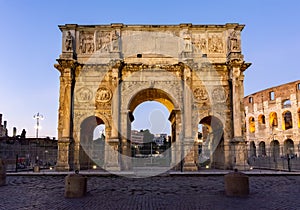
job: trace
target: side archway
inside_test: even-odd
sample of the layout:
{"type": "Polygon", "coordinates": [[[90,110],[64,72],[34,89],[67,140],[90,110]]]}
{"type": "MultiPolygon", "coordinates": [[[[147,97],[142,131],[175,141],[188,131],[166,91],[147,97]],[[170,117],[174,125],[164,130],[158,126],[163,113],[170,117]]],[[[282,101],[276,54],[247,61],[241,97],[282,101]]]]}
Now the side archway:
{"type": "Polygon", "coordinates": [[[202,148],[201,152],[202,152],[199,158],[200,165],[204,163],[206,164],[204,165],[210,164],[210,167],[215,168],[224,168],[225,164],[224,138],[224,134],[223,125],[220,119],[214,116],[207,116],[203,118],[199,122],[202,126],[202,148]]]}
{"type": "Polygon", "coordinates": [[[95,116],[90,116],[83,120],[80,126],[80,138],[79,159],[80,169],[91,169],[97,167],[103,167],[105,154],[104,155],[105,149],[104,151],[105,145],[105,130],[102,130],[105,126],[105,125],[104,121],[100,118],[95,116]],[[101,130],[101,133],[96,133],[99,131],[100,132],[100,130],[101,130]]]}

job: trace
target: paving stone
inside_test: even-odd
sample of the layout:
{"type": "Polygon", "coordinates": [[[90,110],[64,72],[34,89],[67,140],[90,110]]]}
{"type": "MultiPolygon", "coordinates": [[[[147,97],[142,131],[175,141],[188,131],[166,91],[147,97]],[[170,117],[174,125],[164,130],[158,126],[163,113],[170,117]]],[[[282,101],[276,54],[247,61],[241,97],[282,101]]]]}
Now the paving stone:
{"type": "Polygon", "coordinates": [[[88,177],[87,196],[80,198],[64,198],[64,176],[7,176],[7,185],[0,187],[0,209],[7,210],[14,209],[123,209],[207,209],[241,209],[245,210],[250,209],[299,209],[300,205],[300,176],[249,176],[250,188],[250,195],[244,198],[226,196],[224,188],[224,176],[173,176],[155,177],[140,179],[131,179],[123,177],[104,177],[94,176],[88,177]]]}

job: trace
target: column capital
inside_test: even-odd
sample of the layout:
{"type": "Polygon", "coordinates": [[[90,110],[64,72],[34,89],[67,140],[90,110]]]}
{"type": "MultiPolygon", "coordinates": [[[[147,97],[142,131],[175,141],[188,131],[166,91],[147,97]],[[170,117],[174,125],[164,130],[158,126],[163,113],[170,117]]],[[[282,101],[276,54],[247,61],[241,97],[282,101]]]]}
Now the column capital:
{"type": "Polygon", "coordinates": [[[60,71],[62,73],[60,74],[67,73],[69,73],[67,72],[75,69],[77,68],[75,67],[81,66],[77,61],[72,59],[73,60],[65,59],[57,59],[58,64],[54,64],[54,67],[60,71]]]}
{"type": "Polygon", "coordinates": [[[244,72],[250,65],[251,67],[251,63],[246,63],[243,59],[239,58],[234,58],[236,59],[230,59],[227,63],[227,64],[229,68],[229,69],[233,70],[233,69],[237,68],[241,71],[244,72]]]}

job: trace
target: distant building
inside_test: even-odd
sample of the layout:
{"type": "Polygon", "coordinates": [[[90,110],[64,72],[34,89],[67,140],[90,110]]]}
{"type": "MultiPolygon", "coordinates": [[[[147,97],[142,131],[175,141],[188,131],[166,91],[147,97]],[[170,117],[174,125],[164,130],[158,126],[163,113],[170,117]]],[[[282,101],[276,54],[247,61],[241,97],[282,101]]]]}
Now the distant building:
{"type": "Polygon", "coordinates": [[[4,121],[4,123],[2,126],[2,114],[0,114],[0,137],[3,137],[7,135],[7,121],[4,121]]]}
{"type": "Polygon", "coordinates": [[[300,155],[300,80],[269,88],[252,94],[245,97],[244,100],[246,120],[246,139],[247,139],[250,151],[249,156],[252,157],[264,157],[268,156],[281,157],[300,155]]]}
{"type": "Polygon", "coordinates": [[[166,134],[156,134],[153,140],[153,142],[154,142],[159,146],[165,145],[164,144],[166,139],[167,140],[168,139],[168,135],[166,134]]]}
{"type": "Polygon", "coordinates": [[[57,142],[54,138],[50,139],[49,137],[43,138],[26,138],[26,133],[25,129],[22,130],[21,135],[17,135],[17,130],[15,126],[13,129],[13,135],[8,137],[7,132],[7,124],[6,120],[2,126],[2,114],[0,114],[0,159],[4,160],[8,171],[27,170],[32,170],[33,166],[37,164],[43,168],[54,167],[56,163],[58,147],[57,142]]]}
{"type": "Polygon", "coordinates": [[[140,132],[136,130],[132,130],[131,133],[131,143],[136,144],[143,144],[143,140],[144,136],[143,132],[140,132]]]}
{"type": "Polygon", "coordinates": [[[0,159],[3,159],[5,161],[7,170],[12,171],[19,169],[29,170],[33,168],[33,166],[37,164],[41,167],[47,168],[51,166],[54,167],[56,163],[57,157],[57,140],[48,138],[25,138],[23,139],[19,137],[4,137],[0,138],[0,159]]]}

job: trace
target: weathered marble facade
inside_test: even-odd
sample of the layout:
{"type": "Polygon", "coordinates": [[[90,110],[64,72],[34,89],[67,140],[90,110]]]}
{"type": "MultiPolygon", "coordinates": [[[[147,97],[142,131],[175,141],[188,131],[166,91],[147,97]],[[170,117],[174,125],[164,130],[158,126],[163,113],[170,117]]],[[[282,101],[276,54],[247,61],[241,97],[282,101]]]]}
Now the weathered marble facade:
{"type": "Polygon", "coordinates": [[[252,94],[245,97],[244,100],[246,120],[247,139],[250,151],[249,156],[254,156],[263,157],[267,156],[286,157],[287,154],[292,155],[300,155],[300,80],[269,88],[252,94]]]}
{"type": "Polygon", "coordinates": [[[93,129],[100,124],[105,124],[105,151],[103,167],[108,170],[131,170],[132,166],[131,161],[130,143],[131,123],[134,119],[132,113],[137,106],[146,101],[158,101],[167,107],[170,112],[169,119],[172,125],[172,160],[170,166],[175,168],[181,163],[181,170],[197,170],[197,151],[195,147],[198,143],[198,125],[202,124],[208,127],[210,133],[211,149],[211,163],[220,168],[245,168],[246,152],[243,127],[244,123],[243,90],[244,71],[251,65],[244,61],[241,49],[241,32],[245,25],[236,24],[214,25],[194,25],[190,24],[168,25],[125,25],[121,24],[101,25],[81,25],[67,24],[59,27],[62,32],[62,52],[55,66],[60,72],[60,88],[58,134],[58,153],[57,170],[81,169],[90,154],[83,154],[88,152],[88,142],[92,140],[93,129]]]}

